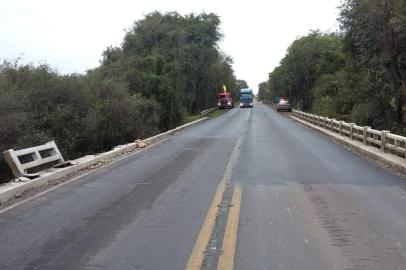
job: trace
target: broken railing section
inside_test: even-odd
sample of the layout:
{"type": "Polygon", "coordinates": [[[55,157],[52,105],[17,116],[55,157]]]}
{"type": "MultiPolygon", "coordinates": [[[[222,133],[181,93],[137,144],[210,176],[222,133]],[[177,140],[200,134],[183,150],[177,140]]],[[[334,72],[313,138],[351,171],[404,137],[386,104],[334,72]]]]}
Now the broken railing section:
{"type": "Polygon", "coordinates": [[[51,141],[46,144],[25,149],[19,150],[15,150],[11,149],[3,152],[4,157],[6,161],[13,173],[17,178],[23,176],[31,178],[38,176],[37,174],[32,174],[33,170],[40,168],[41,169],[54,166],[54,165],[59,164],[60,165],[65,163],[63,158],[59,150],[54,141],[51,141]]]}
{"type": "Polygon", "coordinates": [[[349,138],[353,140],[359,141],[365,144],[379,148],[384,152],[388,152],[401,157],[406,158],[406,137],[393,134],[386,130],[375,130],[368,126],[359,126],[353,123],[349,123],[342,121],[338,121],[338,120],[307,113],[297,110],[293,110],[293,115],[305,121],[321,127],[349,138]]]}

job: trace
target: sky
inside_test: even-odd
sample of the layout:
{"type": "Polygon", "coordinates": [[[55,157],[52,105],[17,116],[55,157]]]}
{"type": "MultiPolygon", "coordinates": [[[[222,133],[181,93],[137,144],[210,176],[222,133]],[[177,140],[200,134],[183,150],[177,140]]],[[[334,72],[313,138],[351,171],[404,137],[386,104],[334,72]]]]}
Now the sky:
{"type": "Polygon", "coordinates": [[[309,33],[310,30],[334,31],[338,29],[337,17],[341,0],[251,0],[247,1],[209,0],[204,1],[184,0],[149,0],[145,1],[133,0],[101,0],[97,1],[75,0],[0,0],[0,59],[14,59],[21,57],[21,63],[48,64],[61,73],[83,73],[87,70],[99,66],[102,53],[108,46],[120,46],[126,31],[130,29],[134,22],[141,19],[147,14],[156,10],[161,12],[176,11],[181,14],[212,12],[220,16],[222,22],[221,27],[224,37],[220,43],[220,48],[234,60],[233,68],[238,79],[246,80],[255,91],[259,83],[267,80],[269,74],[279,63],[291,43],[296,39],[309,33]]]}

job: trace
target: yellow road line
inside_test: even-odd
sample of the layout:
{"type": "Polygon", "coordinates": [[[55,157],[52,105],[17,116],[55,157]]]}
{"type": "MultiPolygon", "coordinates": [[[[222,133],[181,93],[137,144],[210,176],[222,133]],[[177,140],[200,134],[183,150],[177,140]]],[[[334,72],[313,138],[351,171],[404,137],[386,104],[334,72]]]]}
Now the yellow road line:
{"type": "Polygon", "coordinates": [[[229,212],[225,233],[222,246],[222,253],[220,256],[218,265],[217,270],[232,270],[234,265],[234,259],[236,246],[238,227],[239,218],[241,202],[242,193],[240,185],[235,185],[231,205],[229,212]]]}
{"type": "Polygon", "coordinates": [[[218,210],[218,206],[221,202],[223,194],[225,190],[227,180],[224,175],[212,200],[211,204],[204,221],[198,236],[196,242],[185,269],[188,270],[200,270],[203,262],[204,257],[204,253],[209,242],[214,226],[218,210]]]}

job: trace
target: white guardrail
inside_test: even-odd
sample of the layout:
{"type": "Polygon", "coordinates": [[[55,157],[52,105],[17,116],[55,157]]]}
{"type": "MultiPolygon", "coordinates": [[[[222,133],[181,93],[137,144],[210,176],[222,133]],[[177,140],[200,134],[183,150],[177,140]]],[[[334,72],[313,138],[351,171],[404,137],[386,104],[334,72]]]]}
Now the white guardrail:
{"type": "Polygon", "coordinates": [[[387,152],[401,157],[406,158],[406,137],[401,136],[391,133],[387,130],[377,130],[373,129],[369,126],[359,126],[354,123],[350,123],[316,115],[296,110],[292,110],[293,115],[300,119],[339,134],[348,138],[362,142],[366,145],[375,146],[373,147],[380,148],[383,152],[387,152]]]}

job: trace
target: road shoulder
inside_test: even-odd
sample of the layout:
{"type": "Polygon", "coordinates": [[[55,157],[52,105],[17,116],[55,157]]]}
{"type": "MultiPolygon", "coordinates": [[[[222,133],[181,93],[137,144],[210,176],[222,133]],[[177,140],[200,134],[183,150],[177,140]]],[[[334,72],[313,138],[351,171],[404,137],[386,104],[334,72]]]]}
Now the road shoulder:
{"type": "Polygon", "coordinates": [[[373,160],[378,161],[380,165],[388,169],[391,169],[406,176],[406,161],[400,157],[395,156],[391,154],[382,152],[380,149],[376,148],[366,145],[361,142],[352,140],[335,133],[312,124],[304,121],[294,116],[290,115],[290,118],[310,128],[343,145],[350,148],[358,153],[373,159],[373,160]]]}

